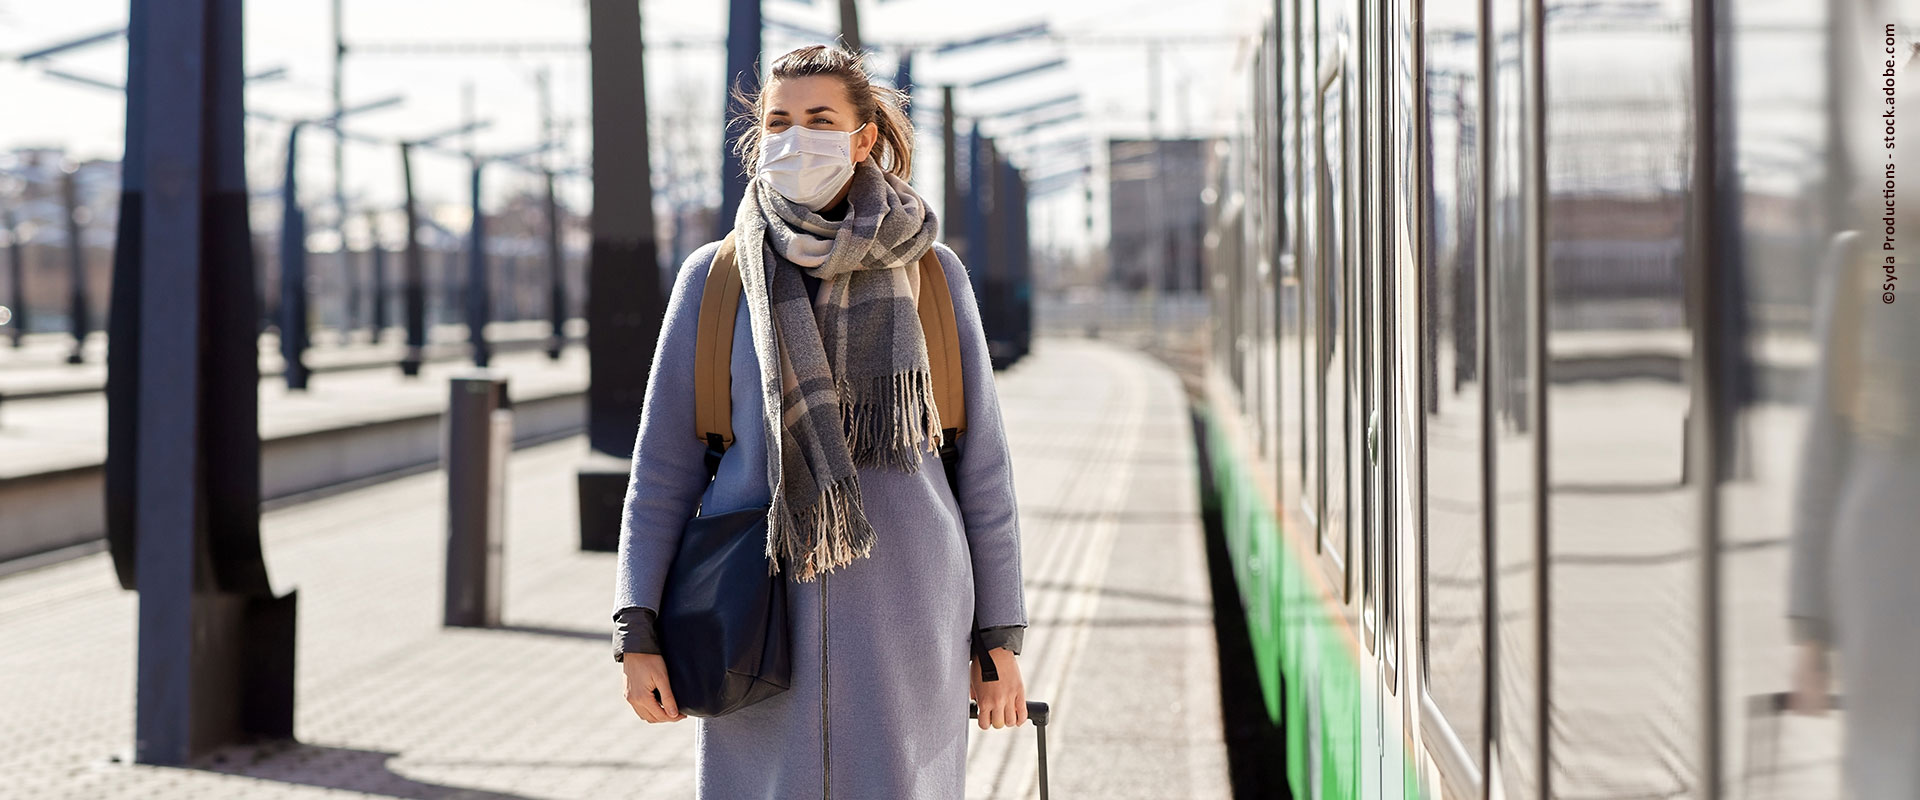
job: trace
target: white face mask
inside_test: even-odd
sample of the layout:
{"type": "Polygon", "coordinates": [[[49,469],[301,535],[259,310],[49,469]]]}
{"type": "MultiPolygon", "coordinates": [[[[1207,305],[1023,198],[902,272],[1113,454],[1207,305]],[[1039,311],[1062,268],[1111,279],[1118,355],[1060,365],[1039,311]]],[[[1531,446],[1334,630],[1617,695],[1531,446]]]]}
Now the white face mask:
{"type": "Polygon", "coordinates": [[[758,170],[775,190],[788,199],[815,211],[820,210],[834,197],[854,172],[851,137],[867,125],[863,125],[854,131],[818,130],[791,124],[787,130],[763,136],[758,170]]]}

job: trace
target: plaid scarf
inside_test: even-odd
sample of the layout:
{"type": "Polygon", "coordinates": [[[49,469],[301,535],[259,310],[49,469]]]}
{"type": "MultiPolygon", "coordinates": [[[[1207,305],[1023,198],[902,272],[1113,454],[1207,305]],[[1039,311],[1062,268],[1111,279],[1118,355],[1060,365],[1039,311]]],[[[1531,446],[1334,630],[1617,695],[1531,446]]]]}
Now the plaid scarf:
{"type": "Polygon", "coordinates": [[[751,180],[739,207],[734,228],[738,266],[749,311],[753,342],[760,361],[771,504],[766,552],[774,575],[787,560],[803,582],[869,555],[876,539],[861,503],[856,466],[888,466],[910,473],[918,470],[922,452],[937,449],[940,427],[925,340],[917,314],[918,259],[934,241],[936,217],[906,182],[876,167],[870,158],[857,164],[847,199],[850,207],[842,220],[828,220],[779,194],[762,179],[751,180]],[[800,273],[803,268],[823,282],[818,299],[810,296],[800,273]]]}

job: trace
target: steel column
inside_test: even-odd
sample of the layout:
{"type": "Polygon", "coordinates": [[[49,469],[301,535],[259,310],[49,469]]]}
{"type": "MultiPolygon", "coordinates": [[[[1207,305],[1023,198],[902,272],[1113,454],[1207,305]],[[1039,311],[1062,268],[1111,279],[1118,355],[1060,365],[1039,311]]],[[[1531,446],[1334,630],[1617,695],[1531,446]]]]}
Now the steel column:
{"type": "Polygon", "coordinates": [[[129,75],[144,75],[143,110],[129,110],[128,137],[146,140],[138,183],[152,198],[137,239],[119,243],[139,274],[134,362],[166,365],[166,379],[128,386],[112,399],[135,404],[138,428],[134,452],[109,455],[134,460],[135,523],[131,558],[116,558],[122,584],[140,590],[134,759],[137,763],[181,765],[220,745],[264,737],[292,738],[294,594],[273,597],[259,543],[259,464],[256,305],[242,148],[241,0],[175,0],[157,15],[136,1],[132,18],[142,44],[131,48],[129,75]]]}
{"type": "Polygon", "coordinates": [[[723,122],[723,163],[721,177],[723,188],[722,204],[716,213],[714,239],[722,238],[732,229],[736,210],[743,197],[747,180],[743,164],[739,156],[730,145],[730,140],[740,132],[735,121],[751,113],[751,109],[733,99],[732,90],[737,83],[744,89],[751,90],[759,86],[759,71],[757,60],[760,54],[763,21],[761,0],[730,0],[729,24],[723,122]]]}
{"type": "Polygon", "coordinates": [[[64,221],[69,240],[69,272],[70,276],[69,309],[71,330],[74,341],[66,362],[72,364],[84,363],[83,347],[90,328],[90,319],[83,250],[81,240],[81,228],[77,217],[78,197],[76,168],[63,170],[62,187],[64,221]]]}
{"type": "Polygon", "coordinates": [[[403,311],[406,330],[406,350],[400,365],[404,375],[417,376],[423,359],[426,340],[424,256],[418,236],[419,220],[411,165],[412,143],[402,142],[400,149],[405,197],[406,243],[404,267],[404,290],[403,311]]]}
{"type": "Polygon", "coordinates": [[[484,160],[476,158],[471,162],[471,220],[469,236],[465,305],[466,311],[465,321],[474,366],[488,367],[490,359],[490,348],[484,331],[491,311],[491,287],[488,277],[488,265],[484,216],[481,197],[484,160]]]}
{"type": "MultiPolygon", "coordinates": [[[[581,545],[584,550],[612,552],[617,549],[620,519],[639,418],[666,303],[654,224],[649,154],[642,25],[638,4],[625,0],[590,1],[594,201],[586,305],[589,358],[588,429],[591,454],[578,473],[581,545]]],[[[758,3],[737,0],[734,7],[751,4],[754,16],[751,41],[754,53],[758,46],[758,3]]],[[[731,37],[738,40],[744,32],[736,29],[731,37]]]]}

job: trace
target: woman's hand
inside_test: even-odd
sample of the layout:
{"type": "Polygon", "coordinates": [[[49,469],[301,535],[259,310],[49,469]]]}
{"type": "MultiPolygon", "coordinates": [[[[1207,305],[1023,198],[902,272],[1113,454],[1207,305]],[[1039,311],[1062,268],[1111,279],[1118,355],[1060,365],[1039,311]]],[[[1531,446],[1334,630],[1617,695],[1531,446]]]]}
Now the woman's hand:
{"type": "Polygon", "coordinates": [[[1796,713],[1809,716],[1823,716],[1831,704],[1830,690],[1831,680],[1828,669],[1826,647],[1820,642],[1803,642],[1798,645],[1793,676],[1793,689],[1790,696],[1789,709],[1796,713]]]}
{"type": "Polygon", "coordinates": [[[621,660],[624,676],[624,697],[635,712],[649,723],[672,722],[687,719],[686,715],[680,713],[670,688],[664,660],[660,654],[624,653],[621,660]]]}
{"type": "Polygon", "coordinates": [[[998,672],[998,681],[982,682],[980,666],[977,657],[970,665],[970,698],[978,705],[977,720],[981,729],[1017,726],[1026,723],[1027,712],[1023,681],[1016,656],[1003,646],[988,651],[998,672]]]}

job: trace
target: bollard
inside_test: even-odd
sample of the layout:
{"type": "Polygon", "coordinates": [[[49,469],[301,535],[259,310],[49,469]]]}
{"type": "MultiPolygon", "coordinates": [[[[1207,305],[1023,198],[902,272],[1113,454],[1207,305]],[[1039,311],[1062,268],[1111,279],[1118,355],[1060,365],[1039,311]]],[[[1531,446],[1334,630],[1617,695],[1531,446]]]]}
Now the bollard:
{"type": "Polygon", "coordinates": [[[452,377],[449,408],[443,418],[443,465],[447,478],[447,540],[445,626],[490,627],[500,624],[505,468],[512,441],[512,415],[505,377],[478,369],[452,377]]]}

